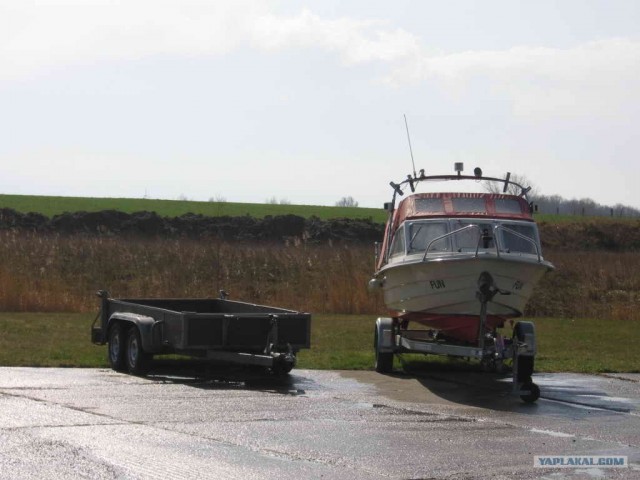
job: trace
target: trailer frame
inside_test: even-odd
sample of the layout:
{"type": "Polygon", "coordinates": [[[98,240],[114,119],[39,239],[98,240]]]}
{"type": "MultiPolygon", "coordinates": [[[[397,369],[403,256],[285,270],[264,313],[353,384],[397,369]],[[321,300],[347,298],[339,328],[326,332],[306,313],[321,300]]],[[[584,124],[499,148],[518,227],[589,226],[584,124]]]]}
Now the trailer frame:
{"type": "Polygon", "coordinates": [[[496,332],[488,332],[485,328],[488,302],[497,294],[509,294],[509,292],[493,289],[490,282],[479,282],[478,299],[481,304],[479,319],[479,332],[476,345],[463,345],[437,340],[437,332],[430,330],[410,330],[400,326],[404,323],[398,318],[381,317],[377,319],[374,332],[375,368],[379,373],[390,373],[393,368],[393,358],[394,354],[414,353],[440,355],[479,360],[484,370],[502,373],[505,360],[512,359],[512,394],[520,397],[526,403],[535,402],[540,396],[540,389],[532,380],[534,360],[537,353],[537,345],[534,323],[527,321],[519,321],[514,325],[512,339],[504,338],[496,332]],[[432,338],[428,337],[435,334],[432,338]]]}
{"type": "Polygon", "coordinates": [[[255,365],[265,367],[278,374],[288,373],[296,364],[298,351],[310,347],[310,314],[286,309],[229,300],[224,292],[216,299],[113,299],[105,289],[96,293],[101,300],[100,311],[91,327],[91,342],[98,345],[108,344],[108,355],[111,367],[116,370],[142,375],[149,371],[153,355],[177,354],[201,358],[219,362],[244,365],[255,365]]]}

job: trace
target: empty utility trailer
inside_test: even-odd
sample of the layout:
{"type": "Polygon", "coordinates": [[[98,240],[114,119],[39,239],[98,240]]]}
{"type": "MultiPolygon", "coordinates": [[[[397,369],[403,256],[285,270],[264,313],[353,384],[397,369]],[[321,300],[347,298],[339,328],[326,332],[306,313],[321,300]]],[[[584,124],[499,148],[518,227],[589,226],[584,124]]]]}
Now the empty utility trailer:
{"type": "Polygon", "coordinates": [[[230,363],[263,366],[278,374],[289,373],[296,363],[296,356],[299,350],[310,347],[310,334],[311,314],[286,309],[228,300],[223,293],[219,299],[112,299],[107,291],[96,292],[101,299],[101,309],[92,326],[92,343],[100,345],[108,344],[108,357],[111,367],[118,371],[126,371],[135,375],[143,375],[148,372],[154,355],[177,354],[230,363]]]}

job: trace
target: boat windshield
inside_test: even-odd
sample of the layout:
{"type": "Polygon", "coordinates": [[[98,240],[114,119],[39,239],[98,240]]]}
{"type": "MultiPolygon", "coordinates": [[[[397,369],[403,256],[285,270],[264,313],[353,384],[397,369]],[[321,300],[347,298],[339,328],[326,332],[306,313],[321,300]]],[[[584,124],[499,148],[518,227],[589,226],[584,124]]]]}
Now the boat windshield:
{"type": "Polygon", "coordinates": [[[392,242],[390,252],[390,256],[393,257],[405,253],[405,228],[403,224],[396,231],[392,242]]]}
{"type": "Polygon", "coordinates": [[[436,253],[455,252],[496,251],[496,243],[501,253],[528,254],[537,254],[539,247],[539,241],[535,224],[528,222],[464,219],[454,220],[439,219],[408,222],[400,226],[394,236],[391,246],[390,253],[391,257],[405,254],[405,246],[407,254],[424,254],[429,247],[428,254],[436,253]]]}
{"type": "MultiPolygon", "coordinates": [[[[432,241],[437,238],[448,233],[448,223],[442,221],[438,222],[418,222],[409,224],[409,254],[419,252],[423,253],[432,241]]],[[[429,252],[440,252],[451,251],[450,242],[449,238],[445,238],[432,243],[429,252]]]]}
{"type": "Polygon", "coordinates": [[[500,230],[500,239],[501,251],[508,253],[517,253],[536,254],[537,237],[535,227],[530,224],[519,224],[514,223],[510,224],[504,224],[500,230]],[[531,242],[517,235],[519,234],[530,239],[535,243],[531,242]]]}
{"type": "Polygon", "coordinates": [[[493,225],[489,223],[462,221],[454,221],[452,224],[452,231],[460,230],[470,225],[476,225],[480,228],[473,228],[462,230],[453,235],[456,249],[458,252],[475,251],[478,247],[479,251],[491,249],[495,250],[495,242],[493,238],[493,225]],[[480,238],[484,236],[486,240],[480,238]]]}

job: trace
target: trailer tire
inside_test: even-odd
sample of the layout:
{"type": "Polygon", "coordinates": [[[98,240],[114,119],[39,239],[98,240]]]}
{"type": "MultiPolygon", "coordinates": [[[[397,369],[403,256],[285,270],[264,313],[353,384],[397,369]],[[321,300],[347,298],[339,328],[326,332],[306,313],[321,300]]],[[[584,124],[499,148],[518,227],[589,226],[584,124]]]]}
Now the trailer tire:
{"type": "Polygon", "coordinates": [[[126,348],[126,332],[122,324],[117,322],[109,328],[108,339],[108,350],[107,348],[109,364],[114,371],[124,371],[127,369],[125,356],[126,348]]]}
{"type": "Polygon", "coordinates": [[[532,403],[539,399],[540,395],[540,390],[538,386],[534,383],[530,381],[530,382],[523,384],[522,389],[530,392],[527,394],[521,394],[520,397],[525,403],[532,403]]]}
{"type": "Polygon", "coordinates": [[[293,355],[283,355],[275,359],[271,370],[274,375],[278,377],[282,377],[289,374],[295,366],[296,362],[296,357],[293,355]]]}
{"type": "Polygon", "coordinates": [[[139,376],[143,376],[147,374],[151,366],[153,356],[143,350],[141,338],[139,330],[136,326],[131,326],[127,332],[126,351],[126,362],[129,373],[139,376]]]}
{"type": "Polygon", "coordinates": [[[375,368],[376,372],[381,373],[391,373],[393,369],[393,353],[381,352],[376,351],[375,368]]]}
{"type": "MultiPolygon", "coordinates": [[[[531,383],[531,379],[534,369],[534,357],[529,355],[519,355],[517,361],[517,367],[516,378],[519,383],[531,383]]],[[[515,342],[516,341],[524,342],[526,334],[534,334],[534,325],[530,322],[519,322],[515,325],[513,337],[515,342]]]]}

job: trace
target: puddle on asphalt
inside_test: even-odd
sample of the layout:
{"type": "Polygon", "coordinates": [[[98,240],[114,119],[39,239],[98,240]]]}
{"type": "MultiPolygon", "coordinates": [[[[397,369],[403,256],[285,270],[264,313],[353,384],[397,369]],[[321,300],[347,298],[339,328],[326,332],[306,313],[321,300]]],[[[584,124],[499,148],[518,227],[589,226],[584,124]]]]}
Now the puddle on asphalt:
{"type": "Polygon", "coordinates": [[[575,437],[575,435],[561,432],[555,432],[555,431],[540,429],[532,428],[528,430],[532,431],[530,432],[548,435],[553,437],[564,438],[568,438],[575,437]]]}
{"type": "Polygon", "coordinates": [[[182,362],[164,362],[156,366],[145,378],[155,383],[179,384],[207,390],[252,390],[292,396],[305,396],[310,392],[324,390],[323,386],[319,385],[313,380],[302,375],[295,370],[290,375],[277,376],[262,368],[255,368],[239,366],[224,366],[195,362],[182,362]]]}

